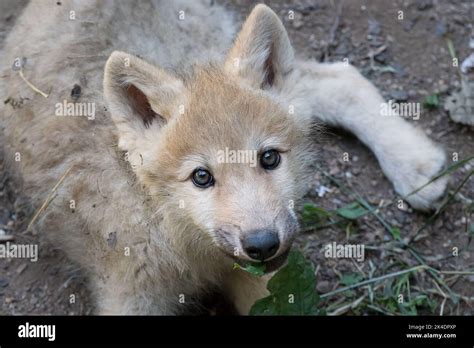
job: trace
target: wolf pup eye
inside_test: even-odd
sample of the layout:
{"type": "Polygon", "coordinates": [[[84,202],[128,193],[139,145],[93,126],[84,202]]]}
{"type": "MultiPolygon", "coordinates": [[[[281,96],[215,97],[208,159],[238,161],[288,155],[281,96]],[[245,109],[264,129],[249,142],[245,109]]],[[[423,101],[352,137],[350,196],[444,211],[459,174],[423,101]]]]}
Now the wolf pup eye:
{"type": "Polygon", "coordinates": [[[263,168],[268,170],[272,170],[277,168],[280,162],[280,155],[278,151],[273,149],[265,151],[262,155],[260,159],[260,163],[263,168]]]}
{"type": "Polygon", "coordinates": [[[214,183],[214,179],[212,175],[208,170],[202,168],[198,168],[196,169],[195,169],[192,175],[192,181],[195,186],[202,188],[206,188],[212,186],[214,183]]]}

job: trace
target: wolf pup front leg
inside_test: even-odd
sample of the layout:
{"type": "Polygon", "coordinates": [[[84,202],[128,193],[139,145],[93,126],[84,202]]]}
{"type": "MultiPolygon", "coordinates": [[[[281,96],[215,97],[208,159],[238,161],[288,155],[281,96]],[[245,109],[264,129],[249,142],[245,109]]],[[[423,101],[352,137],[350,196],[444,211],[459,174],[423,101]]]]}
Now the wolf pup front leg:
{"type": "MultiPolygon", "coordinates": [[[[300,62],[295,70],[287,80],[285,94],[295,106],[295,113],[309,123],[314,122],[314,116],[329,125],[341,127],[352,132],[373,151],[379,162],[383,171],[393,184],[396,191],[408,201],[410,205],[419,210],[428,210],[444,194],[447,183],[447,177],[441,177],[414,194],[409,194],[426,184],[443,170],[446,160],[445,152],[427,137],[424,132],[410,124],[397,113],[383,99],[375,87],[352,66],[344,63],[320,64],[313,62],[300,62]]],[[[417,114],[413,119],[419,118],[419,108],[417,114]]]]}

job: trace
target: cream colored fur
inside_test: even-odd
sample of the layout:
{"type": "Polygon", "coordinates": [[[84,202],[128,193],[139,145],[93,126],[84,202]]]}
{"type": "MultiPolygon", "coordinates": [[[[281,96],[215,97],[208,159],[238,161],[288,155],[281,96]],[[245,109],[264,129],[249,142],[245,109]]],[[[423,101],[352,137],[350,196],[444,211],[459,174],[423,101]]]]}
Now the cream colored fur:
{"type": "MultiPolygon", "coordinates": [[[[205,1],[60,1],[33,1],[18,20],[3,49],[2,95],[17,101],[24,100],[20,108],[2,104],[2,124],[6,138],[6,152],[11,171],[20,178],[25,192],[37,209],[62,175],[71,168],[53,201],[35,224],[36,228],[88,271],[100,314],[178,314],[211,289],[219,289],[229,297],[241,314],[247,313],[254,301],[266,295],[265,278],[258,279],[233,268],[233,252],[246,261],[239,241],[247,231],[272,225],[278,232],[282,244],[276,257],[281,256],[291,245],[297,226],[292,203],[305,192],[305,178],[314,153],[311,130],[318,120],[353,131],[376,155],[385,173],[401,195],[407,195],[440,171],[445,161],[444,153],[421,132],[400,118],[381,117],[379,112],[382,99],[376,89],[353,68],[339,64],[319,64],[296,59],[284,28],[277,16],[266,6],[258,5],[251,13],[233,45],[234,25],[231,15],[221,7],[205,1]],[[226,147],[240,149],[278,148],[283,150],[281,167],[271,173],[241,165],[218,165],[215,152],[226,147]],[[95,103],[95,119],[55,116],[55,103],[71,100],[70,92],[75,83],[82,86],[80,101],[95,103]],[[212,189],[201,190],[193,186],[188,177],[195,167],[205,164],[213,168],[217,183],[212,189]],[[31,90],[11,67],[16,57],[27,57],[24,75],[40,89],[50,94],[47,99],[31,90]],[[150,108],[144,113],[155,118],[147,125],[137,116],[140,97],[148,101],[150,108]],[[287,113],[290,105],[294,107],[294,113],[287,113]],[[71,210],[71,199],[77,207],[71,210]],[[13,160],[19,153],[21,161],[13,160]]],[[[443,193],[447,181],[439,180],[406,200],[416,208],[428,209],[443,193]]]]}

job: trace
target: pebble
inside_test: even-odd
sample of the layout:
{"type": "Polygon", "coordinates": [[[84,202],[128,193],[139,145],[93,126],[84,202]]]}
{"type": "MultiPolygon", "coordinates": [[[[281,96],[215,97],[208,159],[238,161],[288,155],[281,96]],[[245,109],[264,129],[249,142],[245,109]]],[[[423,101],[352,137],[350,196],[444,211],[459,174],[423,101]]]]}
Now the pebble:
{"type": "Polygon", "coordinates": [[[409,90],[408,93],[409,98],[416,98],[417,94],[418,93],[414,90],[409,90]]]}
{"type": "Polygon", "coordinates": [[[384,51],[374,56],[374,60],[378,62],[379,63],[383,64],[387,64],[389,60],[389,55],[387,51],[384,51]]]}
{"type": "Polygon", "coordinates": [[[326,293],[330,291],[331,290],[330,283],[327,281],[323,280],[318,282],[316,288],[319,293],[326,293]]]}
{"type": "Polygon", "coordinates": [[[395,73],[399,76],[402,77],[406,76],[406,72],[404,68],[400,64],[396,63],[392,63],[391,66],[395,69],[395,73]]]}
{"type": "Polygon", "coordinates": [[[294,19],[292,19],[292,24],[293,28],[298,29],[300,29],[304,24],[304,23],[302,19],[302,14],[298,12],[295,12],[294,17],[294,19]]]}
{"type": "Polygon", "coordinates": [[[77,84],[75,84],[72,89],[71,92],[71,98],[75,101],[77,101],[81,96],[81,86],[80,86],[77,84]]]}
{"type": "Polygon", "coordinates": [[[442,21],[440,21],[436,24],[435,31],[435,35],[438,37],[442,37],[448,32],[446,24],[442,21]]]}
{"type": "Polygon", "coordinates": [[[433,7],[433,1],[431,0],[417,0],[416,3],[417,8],[420,12],[421,11],[427,10],[433,7]]]}
{"type": "Polygon", "coordinates": [[[347,46],[346,42],[342,42],[336,49],[334,52],[337,55],[343,56],[347,56],[349,52],[349,50],[347,46]]]}
{"type": "Polygon", "coordinates": [[[25,269],[26,269],[28,265],[27,263],[24,263],[18,267],[16,271],[19,276],[25,269]]]}
{"type": "Polygon", "coordinates": [[[0,277],[0,288],[4,288],[8,286],[9,284],[9,282],[7,278],[0,277]]]}
{"type": "Polygon", "coordinates": [[[381,32],[381,28],[380,23],[376,20],[372,18],[369,18],[368,21],[368,33],[371,35],[379,35],[381,32]]]}
{"type": "Polygon", "coordinates": [[[108,234],[107,243],[108,245],[111,249],[115,249],[117,242],[117,234],[116,232],[112,232],[108,234]]]}
{"type": "Polygon", "coordinates": [[[402,90],[398,91],[393,91],[390,93],[391,97],[397,101],[402,102],[404,102],[408,100],[408,94],[406,91],[402,90]]]}
{"type": "Polygon", "coordinates": [[[416,17],[408,19],[404,21],[403,26],[404,30],[407,32],[411,31],[418,21],[419,17],[420,16],[416,16],[416,17]]]}

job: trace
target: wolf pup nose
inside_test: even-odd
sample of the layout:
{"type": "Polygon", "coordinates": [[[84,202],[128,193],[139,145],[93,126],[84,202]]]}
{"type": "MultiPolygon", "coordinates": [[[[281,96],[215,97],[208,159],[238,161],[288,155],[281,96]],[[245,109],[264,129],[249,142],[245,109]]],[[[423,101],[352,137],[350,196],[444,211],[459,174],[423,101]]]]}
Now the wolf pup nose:
{"type": "Polygon", "coordinates": [[[277,232],[270,230],[258,230],[249,233],[242,241],[243,248],[249,257],[255,260],[264,261],[268,259],[276,254],[279,248],[280,243],[277,232]]]}

